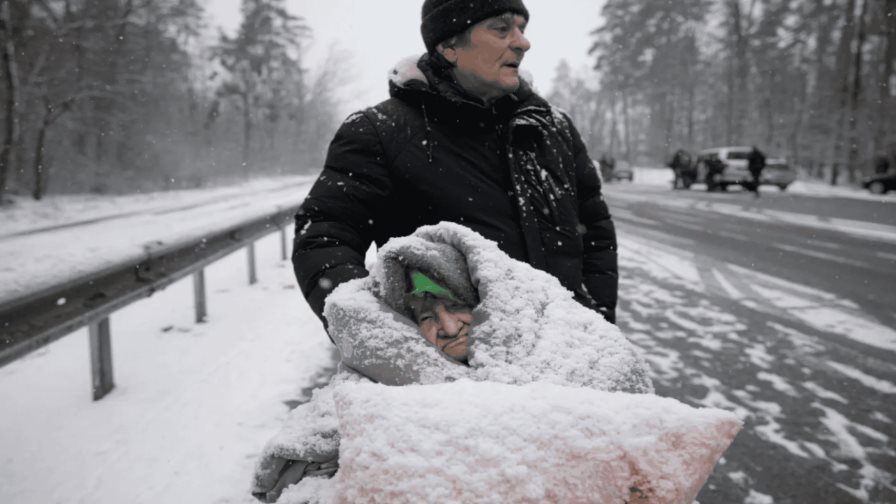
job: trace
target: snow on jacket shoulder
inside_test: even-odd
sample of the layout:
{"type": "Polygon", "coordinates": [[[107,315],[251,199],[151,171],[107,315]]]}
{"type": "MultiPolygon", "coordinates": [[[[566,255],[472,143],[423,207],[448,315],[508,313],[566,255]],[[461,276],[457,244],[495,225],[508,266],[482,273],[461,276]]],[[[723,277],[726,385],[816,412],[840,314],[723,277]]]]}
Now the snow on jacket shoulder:
{"type": "Polygon", "coordinates": [[[554,275],[585,304],[604,311],[611,321],[616,302],[617,279],[615,230],[607,207],[601,196],[599,180],[585,148],[571,121],[524,85],[517,92],[487,107],[437,88],[410,59],[393,74],[391,99],[351,116],[343,123],[332,141],[322,173],[296,217],[296,238],[292,261],[299,284],[312,309],[321,317],[325,298],[340,283],[367,275],[362,259],[372,241],[381,246],[391,238],[408,235],[421,226],[445,221],[461,223],[494,242],[508,255],[554,275]]]}

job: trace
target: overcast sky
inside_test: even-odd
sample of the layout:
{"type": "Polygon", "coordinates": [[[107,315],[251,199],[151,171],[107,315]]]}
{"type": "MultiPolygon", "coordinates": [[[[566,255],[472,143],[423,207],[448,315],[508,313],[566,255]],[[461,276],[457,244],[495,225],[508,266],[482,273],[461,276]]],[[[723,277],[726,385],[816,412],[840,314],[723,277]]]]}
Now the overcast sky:
{"type": "MultiPolygon", "coordinates": [[[[302,16],[313,31],[314,38],[307,66],[313,69],[321,64],[333,44],[351,54],[351,76],[344,114],[388,98],[387,72],[399,59],[412,54],[421,54],[425,51],[419,31],[420,13],[423,0],[286,0],[287,5],[294,14],[302,16]]],[[[602,23],[599,14],[604,0],[524,0],[531,17],[527,35],[532,45],[523,62],[523,68],[531,72],[537,89],[544,95],[548,92],[555,68],[561,59],[565,59],[575,68],[592,65],[587,53],[591,40],[588,33],[602,23]]],[[[204,0],[211,27],[220,27],[232,34],[240,22],[239,11],[241,0],[204,0]]]]}

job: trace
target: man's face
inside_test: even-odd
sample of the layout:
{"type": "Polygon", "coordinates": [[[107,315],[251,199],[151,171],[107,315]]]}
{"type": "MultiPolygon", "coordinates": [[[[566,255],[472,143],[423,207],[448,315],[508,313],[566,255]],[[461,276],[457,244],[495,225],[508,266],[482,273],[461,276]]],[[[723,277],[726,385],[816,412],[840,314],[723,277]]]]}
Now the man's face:
{"type": "Polygon", "coordinates": [[[531,45],[524,35],[527,22],[523,16],[510,13],[506,13],[480,22],[470,29],[469,44],[452,48],[440,48],[440,52],[451,62],[455,64],[455,76],[462,87],[468,92],[485,100],[489,101],[514,92],[520,86],[519,67],[525,53],[531,45]]]}
{"type": "Polygon", "coordinates": [[[427,294],[421,297],[415,295],[409,304],[420,331],[424,338],[438,348],[447,355],[457,360],[465,360],[468,354],[470,327],[473,317],[471,308],[451,300],[427,294]]]}

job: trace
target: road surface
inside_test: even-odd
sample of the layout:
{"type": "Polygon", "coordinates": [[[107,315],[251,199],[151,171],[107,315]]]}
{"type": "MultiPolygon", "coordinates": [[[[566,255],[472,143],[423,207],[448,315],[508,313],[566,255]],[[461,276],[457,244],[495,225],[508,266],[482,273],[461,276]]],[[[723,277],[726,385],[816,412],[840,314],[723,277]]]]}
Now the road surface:
{"type": "Polygon", "coordinates": [[[768,190],[758,199],[745,192],[674,191],[660,186],[609,184],[605,191],[620,237],[620,287],[619,326],[644,349],[653,369],[658,393],[698,406],[716,406],[742,413],[746,424],[698,497],[699,503],[808,503],[896,502],[896,243],[896,207],[894,203],[831,197],[813,197],[768,190]]]}

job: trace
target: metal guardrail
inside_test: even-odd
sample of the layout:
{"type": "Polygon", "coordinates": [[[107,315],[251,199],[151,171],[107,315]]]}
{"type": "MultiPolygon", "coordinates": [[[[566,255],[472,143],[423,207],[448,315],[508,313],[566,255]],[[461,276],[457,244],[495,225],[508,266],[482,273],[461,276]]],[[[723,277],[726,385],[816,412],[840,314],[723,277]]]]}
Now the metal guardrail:
{"type": "Polygon", "coordinates": [[[279,230],[281,234],[281,254],[284,261],[288,256],[286,227],[298,209],[298,204],[268,215],[240,223],[226,230],[196,237],[173,246],[150,252],[141,260],[121,263],[7,303],[0,306],[0,367],[7,364],[85,326],[89,326],[93,394],[94,400],[99,400],[114,388],[109,316],[117,310],[146,297],[189,275],[193,275],[196,322],[203,322],[207,316],[204,267],[241,248],[247,249],[249,284],[257,282],[254,241],[279,230]]]}

